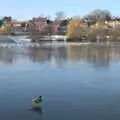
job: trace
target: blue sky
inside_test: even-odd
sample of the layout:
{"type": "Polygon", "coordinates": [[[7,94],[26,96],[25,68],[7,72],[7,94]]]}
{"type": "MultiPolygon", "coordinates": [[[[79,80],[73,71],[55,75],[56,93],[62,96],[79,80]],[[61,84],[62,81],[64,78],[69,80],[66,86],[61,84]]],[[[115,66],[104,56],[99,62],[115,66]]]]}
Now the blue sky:
{"type": "Polygon", "coordinates": [[[78,15],[82,17],[84,15],[94,10],[95,9],[101,8],[102,9],[107,9],[113,14],[117,16],[119,16],[120,14],[120,9],[119,4],[120,6],[120,0],[89,0],[91,1],[87,0],[1,0],[0,11],[0,16],[11,16],[16,19],[20,20],[24,20],[32,18],[34,16],[40,16],[41,14],[46,15],[46,16],[50,14],[51,15],[54,17],[55,13],[59,11],[63,11],[67,14],[65,15],[71,16],[78,15]]]}

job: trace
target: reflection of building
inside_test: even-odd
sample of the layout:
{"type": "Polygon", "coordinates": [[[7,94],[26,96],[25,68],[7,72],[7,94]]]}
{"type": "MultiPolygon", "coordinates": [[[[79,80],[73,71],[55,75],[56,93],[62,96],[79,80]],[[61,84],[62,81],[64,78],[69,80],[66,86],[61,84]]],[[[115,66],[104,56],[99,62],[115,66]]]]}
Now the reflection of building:
{"type": "Polygon", "coordinates": [[[29,55],[30,59],[34,60],[32,61],[40,62],[51,61],[51,58],[55,58],[54,59],[57,64],[57,65],[61,65],[65,63],[64,62],[67,58],[67,49],[65,47],[61,47],[57,48],[47,47],[49,48],[42,48],[38,49],[32,48],[27,49],[29,50],[29,55]]]}
{"type": "Polygon", "coordinates": [[[12,63],[15,59],[15,58],[19,56],[18,54],[22,54],[20,56],[22,55],[22,59],[25,56],[29,58],[27,59],[30,59],[35,62],[44,62],[51,61],[51,58],[54,58],[54,60],[53,62],[58,66],[62,66],[66,65],[67,60],[68,60],[74,63],[78,61],[78,62],[83,61],[84,61],[93,65],[96,67],[104,67],[109,65],[110,61],[120,60],[120,48],[118,47],[114,47],[96,46],[74,46],[68,45],[68,47],[58,47],[52,48],[52,46],[47,47],[33,48],[29,48],[23,49],[22,53],[20,50],[20,49],[13,51],[13,49],[5,48],[0,48],[0,62],[8,63],[12,63]],[[23,50],[26,53],[24,54],[23,55],[23,50]],[[19,51],[19,53],[17,52],[15,51],[19,51]]]}
{"type": "Polygon", "coordinates": [[[15,57],[15,55],[10,49],[4,48],[0,48],[0,62],[8,64],[10,63],[10,65],[13,61],[15,57]],[[10,53],[10,51],[11,51],[11,52],[10,53]]]}
{"type": "Polygon", "coordinates": [[[34,48],[30,48],[28,49],[29,53],[30,54],[28,54],[31,60],[32,59],[34,61],[38,62],[42,62],[49,61],[51,56],[51,49],[47,48],[46,49],[42,48],[38,49],[34,48]]]}

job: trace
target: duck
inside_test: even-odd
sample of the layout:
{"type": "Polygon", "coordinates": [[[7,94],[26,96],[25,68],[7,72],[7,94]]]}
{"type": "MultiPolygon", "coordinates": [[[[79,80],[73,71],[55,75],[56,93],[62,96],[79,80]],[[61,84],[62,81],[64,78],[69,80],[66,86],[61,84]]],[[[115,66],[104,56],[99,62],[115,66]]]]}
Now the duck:
{"type": "Polygon", "coordinates": [[[42,96],[38,96],[40,97],[37,97],[33,99],[32,98],[32,103],[35,104],[41,103],[43,100],[42,96]]]}

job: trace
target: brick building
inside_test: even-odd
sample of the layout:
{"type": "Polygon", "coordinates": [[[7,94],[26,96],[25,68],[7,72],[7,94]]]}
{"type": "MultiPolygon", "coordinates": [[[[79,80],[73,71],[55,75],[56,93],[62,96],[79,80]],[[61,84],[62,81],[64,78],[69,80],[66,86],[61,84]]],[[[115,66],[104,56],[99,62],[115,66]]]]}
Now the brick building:
{"type": "Polygon", "coordinates": [[[40,32],[43,31],[43,30],[47,24],[47,18],[43,18],[39,17],[37,18],[33,18],[33,19],[29,21],[27,28],[29,31],[34,30],[36,30],[40,32]]]}

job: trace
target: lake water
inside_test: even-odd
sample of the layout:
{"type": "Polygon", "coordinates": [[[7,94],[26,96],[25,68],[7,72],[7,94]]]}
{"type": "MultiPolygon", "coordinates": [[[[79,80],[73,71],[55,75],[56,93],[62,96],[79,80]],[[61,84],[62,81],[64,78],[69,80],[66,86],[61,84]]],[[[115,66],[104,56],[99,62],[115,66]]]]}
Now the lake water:
{"type": "Polygon", "coordinates": [[[87,47],[78,46],[52,47],[48,47],[34,48],[0,48],[0,120],[120,120],[120,47],[115,47],[85,46],[87,47]],[[39,108],[34,108],[31,103],[32,98],[41,95],[44,97],[44,101],[39,108]]]}

